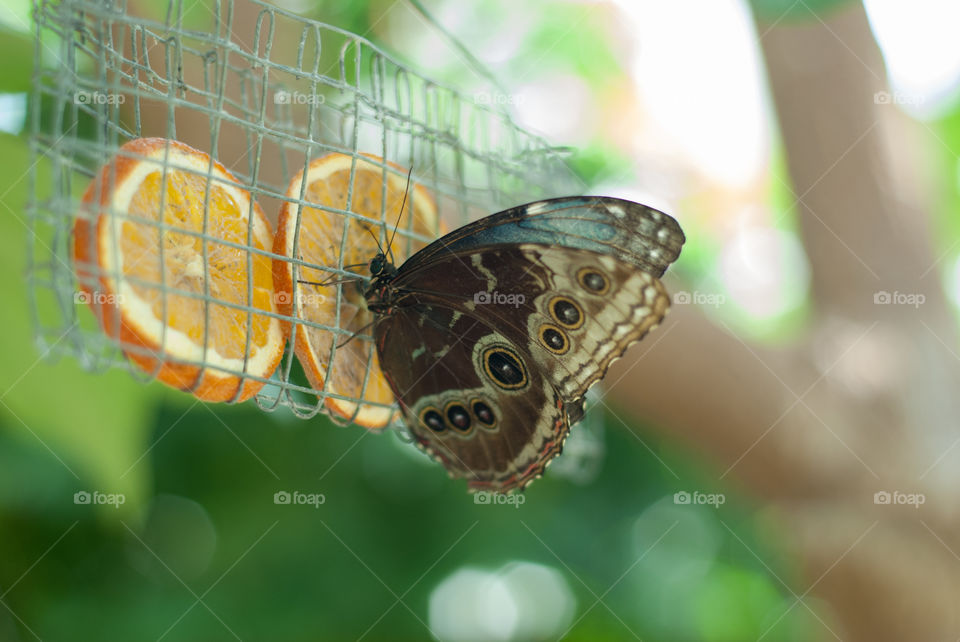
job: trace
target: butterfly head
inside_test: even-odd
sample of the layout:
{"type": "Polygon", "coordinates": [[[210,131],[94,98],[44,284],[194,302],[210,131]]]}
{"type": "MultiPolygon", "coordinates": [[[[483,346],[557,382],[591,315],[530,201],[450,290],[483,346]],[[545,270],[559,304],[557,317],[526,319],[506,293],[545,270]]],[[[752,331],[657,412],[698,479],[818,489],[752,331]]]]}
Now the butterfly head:
{"type": "Polygon", "coordinates": [[[393,264],[383,252],[379,252],[370,262],[369,267],[371,275],[375,280],[383,277],[391,278],[396,275],[397,270],[393,264]]]}
{"type": "Polygon", "coordinates": [[[370,262],[369,267],[372,279],[364,294],[367,301],[368,309],[377,314],[389,314],[394,298],[394,287],[391,283],[398,273],[397,269],[383,252],[379,252],[370,262]]]}

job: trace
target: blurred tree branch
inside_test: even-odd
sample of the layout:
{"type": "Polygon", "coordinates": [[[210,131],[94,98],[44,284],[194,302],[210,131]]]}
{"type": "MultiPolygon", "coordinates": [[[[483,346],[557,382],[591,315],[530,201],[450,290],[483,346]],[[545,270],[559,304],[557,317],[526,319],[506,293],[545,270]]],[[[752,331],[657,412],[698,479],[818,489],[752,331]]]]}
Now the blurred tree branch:
{"type": "Polygon", "coordinates": [[[932,240],[929,203],[920,151],[932,133],[891,106],[882,60],[862,6],[858,2],[837,11],[797,21],[785,20],[757,24],[785,148],[802,237],[811,266],[813,314],[805,337],[781,350],[743,342],[732,330],[709,321],[690,306],[677,306],[662,331],[615,365],[610,393],[618,404],[651,421],[711,458],[722,481],[739,485],[770,507],[803,571],[795,593],[807,592],[829,603],[822,639],[884,641],[954,639],[960,634],[960,524],[958,520],[958,378],[955,327],[943,293],[932,240]],[[875,505],[873,493],[884,490],[926,494],[922,507],[875,505]],[[885,292],[924,296],[922,305],[877,305],[885,292]]]}

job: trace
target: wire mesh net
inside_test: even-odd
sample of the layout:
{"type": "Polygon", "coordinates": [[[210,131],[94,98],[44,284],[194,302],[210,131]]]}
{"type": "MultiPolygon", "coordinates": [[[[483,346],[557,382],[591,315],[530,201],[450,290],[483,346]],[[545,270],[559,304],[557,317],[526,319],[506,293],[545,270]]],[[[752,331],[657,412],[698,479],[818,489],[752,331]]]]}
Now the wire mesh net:
{"type": "MultiPolygon", "coordinates": [[[[338,345],[356,332],[344,324],[350,284],[327,286],[332,307],[328,320],[317,320],[256,305],[254,266],[267,258],[338,280],[358,271],[344,263],[345,251],[323,265],[272,251],[271,244],[257,243],[257,206],[273,226],[284,203],[298,211],[308,205],[343,223],[336,242],[345,246],[347,225],[354,223],[375,231],[382,243],[394,226],[400,205],[384,197],[374,213],[357,212],[352,181],[342,206],[307,201],[305,190],[289,196],[287,185],[317,159],[335,151],[353,158],[351,180],[363,154],[372,155],[385,184],[413,167],[409,196],[415,201],[419,185],[431,195],[442,223],[427,232],[405,221],[397,229],[398,246],[424,243],[440,231],[522,202],[569,193],[572,182],[560,150],[516,125],[496,101],[483,100],[433,80],[400,63],[361,36],[254,0],[223,1],[207,13],[173,0],[155,15],[134,15],[122,0],[66,0],[34,4],[37,33],[31,136],[35,168],[42,159],[49,172],[32,172],[33,197],[27,209],[31,225],[29,278],[36,336],[43,355],[71,355],[92,371],[122,366],[146,380],[157,377],[166,363],[208,368],[265,384],[256,394],[257,404],[268,411],[284,404],[303,419],[317,414],[331,400],[392,408],[393,400],[370,401],[365,394],[376,352],[368,329],[353,338],[354,356],[362,375],[358,390],[333,390],[338,345]],[[151,165],[161,180],[161,200],[177,196],[166,182],[175,170],[200,178],[203,222],[195,230],[175,230],[201,246],[204,259],[223,247],[242,257],[234,299],[219,295],[204,272],[201,291],[186,292],[166,280],[163,264],[172,260],[167,241],[173,230],[161,215],[136,220],[155,232],[160,276],[140,282],[109,260],[77,266],[74,227],[78,218],[119,229],[133,217],[105,196],[119,189],[116,170],[92,188],[94,206],[80,202],[93,176],[117,155],[151,165]],[[194,359],[171,353],[169,331],[161,329],[158,345],[146,345],[120,333],[104,332],[118,308],[92,306],[82,287],[91,288],[104,278],[152,292],[156,315],[166,319],[175,305],[199,305],[205,322],[195,338],[203,350],[194,359]],[[310,329],[331,334],[330,353],[321,360],[323,383],[305,377],[289,339],[277,370],[259,375],[252,371],[254,325],[263,320],[289,322],[293,337],[310,329]],[[120,149],[127,141],[145,137],[177,140],[210,154],[211,160],[194,167],[176,163],[170,142],[153,158],[120,149]],[[218,184],[236,196],[246,227],[240,241],[213,234],[213,214],[218,184]],[[237,355],[225,360],[214,359],[211,315],[233,312],[242,331],[237,355]]],[[[88,239],[90,253],[109,252],[88,239]]],[[[292,297],[301,297],[295,277],[292,297]]]]}

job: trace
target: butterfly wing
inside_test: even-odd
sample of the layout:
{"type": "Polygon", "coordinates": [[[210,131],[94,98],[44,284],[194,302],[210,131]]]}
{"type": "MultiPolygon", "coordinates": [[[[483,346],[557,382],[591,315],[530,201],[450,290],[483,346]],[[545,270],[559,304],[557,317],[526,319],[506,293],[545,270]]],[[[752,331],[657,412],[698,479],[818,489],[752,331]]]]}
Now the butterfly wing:
{"type": "Polygon", "coordinates": [[[430,265],[419,270],[414,283],[404,280],[403,303],[443,305],[488,324],[532,359],[534,369],[545,374],[567,402],[580,400],[589,387],[604,376],[611,363],[660,322],[669,308],[669,296],[659,279],[631,265],[608,256],[584,250],[524,244],[517,246],[499,246],[480,252],[462,253],[435,259],[430,265]]]}
{"type": "Polygon", "coordinates": [[[486,322],[447,306],[425,302],[400,308],[386,323],[378,324],[375,334],[381,363],[392,364],[383,371],[394,392],[417,443],[445,466],[452,476],[466,478],[471,489],[506,490],[521,487],[540,473],[547,462],[560,451],[569,427],[568,410],[556,388],[533,365],[532,359],[486,322]]]}
{"type": "Polygon", "coordinates": [[[659,322],[669,306],[669,297],[657,278],[677,255],[684,238],[675,221],[661,212],[619,199],[581,197],[536,203],[497,214],[453,232],[415,254],[403,265],[393,283],[393,313],[379,319],[375,332],[380,361],[418,442],[440,459],[453,475],[469,478],[471,487],[506,490],[527,484],[560,451],[570,423],[580,419],[584,391],[603,376],[611,363],[659,322]],[[496,411],[496,425],[486,426],[474,405],[477,398],[496,411]],[[525,386],[511,389],[508,375],[523,371],[525,386]],[[456,418],[479,430],[466,436],[458,433],[456,418]]]}
{"type": "Polygon", "coordinates": [[[524,243],[584,250],[610,256],[635,266],[653,276],[660,277],[668,266],[678,257],[685,238],[680,226],[672,217],[656,209],[627,200],[608,197],[577,196],[540,201],[512,208],[476,221],[457,229],[418,251],[401,266],[401,273],[413,274],[416,270],[442,256],[465,252],[483,251],[496,246],[524,243]]]}

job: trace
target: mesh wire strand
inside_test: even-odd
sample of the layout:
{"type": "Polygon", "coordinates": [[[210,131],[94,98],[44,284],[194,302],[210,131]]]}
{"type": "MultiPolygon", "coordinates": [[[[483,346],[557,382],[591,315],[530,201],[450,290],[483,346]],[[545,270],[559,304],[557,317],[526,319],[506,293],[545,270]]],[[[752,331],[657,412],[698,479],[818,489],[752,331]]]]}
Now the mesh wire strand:
{"type": "MultiPolygon", "coordinates": [[[[100,167],[111,161],[125,142],[142,136],[180,140],[212,156],[206,170],[205,206],[209,206],[214,159],[224,164],[251,196],[274,226],[281,203],[308,204],[304,199],[284,196],[289,181],[313,160],[331,151],[358,157],[364,152],[413,169],[413,181],[431,192],[447,230],[474,218],[531,200],[570,193],[573,182],[558,148],[517,126],[503,109],[433,80],[400,63],[362,37],[255,0],[224,1],[200,18],[172,0],[157,17],[130,14],[125,2],[106,0],[35,2],[37,41],[30,130],[33,158],[28,277],[36,338],[42,355],[74,357],[93,372],[121,366],[146,381],[157,375],[132,365],[122,351],[167,359],[136,345],[120,345],[104,333],[80,294],[70,250],[75,219],[103,214],[125,221],[126,213],[81,207],[80,196],[100,167]],[[36,170],[42,157],[50,173],[36,170]]],[[[288,405],[298,417],[308,418],[323,410],[327,397],[356,402],[360,399],[327,389],[336,359],[330,354],[323,390],[312,388],[298,370],[291,340],[280,365],[256,398],[265,411],[288,405]]],[[[244,367],[230,373],[264,382],[244,371],[249,355],[252,318],[265,312],[252,306],[252,279],[248,278],[246,305],[233,304],[211,295],[208,278],[200,296],[166,283],[141,283],[169,294],[199,297],[208,316],[212,303],[244,310],[248,325],[244,367]]],[[[253,253],[288,261],[302,268],[324,268],[331,278],[346,277],[342,245],[337,265],[311,265],[244,244],[228,243],[207,234],[207,215],[200,233],[205,260],[210,245],[226,245],[245,253],[249,275],[253,253]]],[[[309,204],[332,213],[345,227],[352,219],[377,226],[383,243],[398,214],[384,199],[377,219],[351,212],[351,192],[345,210],[309,204]]],[[[336,314],[327,325],[283,316],[295,326],[312,326],[334,334],[334,346],[352,333],[342,326],[343,286],[335,288],[336,314]]],[[[401,242],[428,241],[401,223],[396,234],[401,242]]],[[[374,350],[368,331],[353,340],[365,342],[367,382],[374,350]]],[[[165,159],[158,166],[165,178],[171,165],[165,159]]],[[[88,270],[92,281],[102,276],[95,265],[88,270]]],[[[384,173],[400,171],[379,162],[384,173]]],[[[169,227],[156,220],[161,233],[169,227]]],[[[202,345],[208,346],[206,326],[202,345]]]]}

